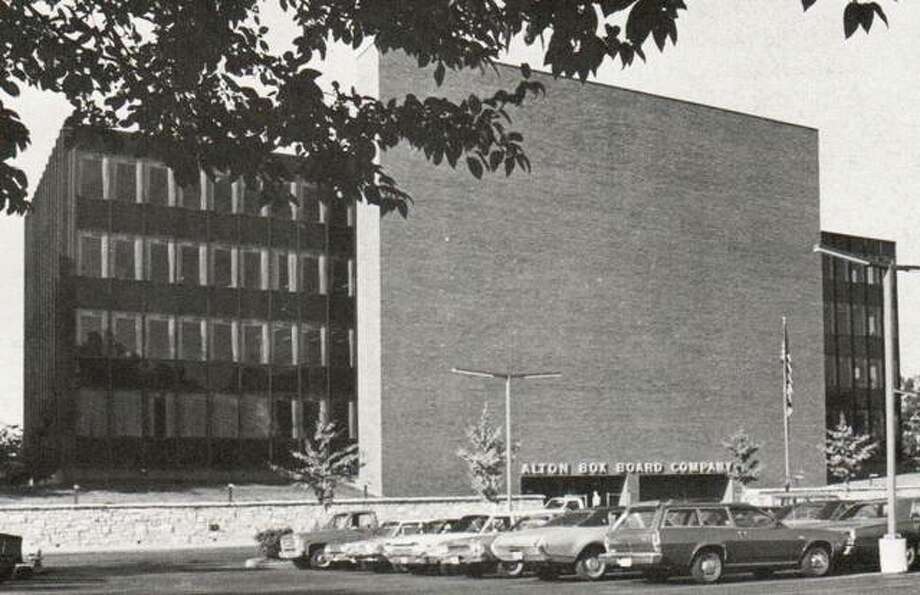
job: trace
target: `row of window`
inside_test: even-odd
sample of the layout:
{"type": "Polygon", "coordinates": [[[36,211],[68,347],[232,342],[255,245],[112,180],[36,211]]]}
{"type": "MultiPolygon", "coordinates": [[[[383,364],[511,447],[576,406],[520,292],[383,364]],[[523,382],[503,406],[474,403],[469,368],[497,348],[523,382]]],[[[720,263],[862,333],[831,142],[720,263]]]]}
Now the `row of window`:
{"type": "Polygon", "coordinates": [[[328,257],[320,254],[254,247],[239,247],[228,245],[83,231],[78,236],[78,274],[87,277],[138,280],[188,285],[290,291],[324,295],[330,292],[336,295],[354,296],[354,259],[328,257]]]}
{"type": "MultiPolygon", "coordinates": [[[[75,430],[78,436],[97,438],[107,438],[110,424],[112,437],[199,438],[211,437],[221,439],[265,439],[271,437],[286,439],[299,439],[314,432],[316,417],[326,403],[300,400],[293,398],[251,394],[236,395],[216,393],[212,395],[196,394],[166,394],[148,395],[145,416],[142,394],[137,391],[113,391],[111,397],[103,390],[79,389],[78,394],[78,416],[75,430]]],[[[348,401],[347,420],[341,420],[338,425],[347,431],[348,438],[353,439],[357,437],[356,402],[348,401]]]]}
{"type": "Polygon", "coordinates": [[[848,281],[852,283],[866,283],[870,285],[877,285],[881,283],[882,275],[882,271],[877,267],[848,262],[841,259],[835,259],[825,255],[824,259],[825,276],[829,279],[835,279],[839,281],[848,281]]]}
{"type": "Polygon", "coordinates": [[[85,357],[141,358],[167,360],[240,362],[254,364],[296,365],[355,367],[355,330],[333,327],[330,333],[326,326],[275,321],[210,319],[191,317],[90,310],[78,310],[76,323],[78,354],[85,357]]]}
{"type": "Polygon", "coordinates": [[[121,157],[81,154],[78,159],[78,179],[77,194],[83,198],[108,200],[133,203],[144,203],[197,210],[211,210],[216,212],[268,216],[341,226],[354,226],[355,206],[320,200],[315,186],[300,182],[286,183],[281,191],[288,193],[297,200],[295,205],[285,196],[268,206],[263,199],[261,188],[247,188],[243,180],[233,180],[227,176],[218,176],[212,181],[201,171],[198,182],[181,188],[177,183],[171,169],[155,162],[121,157]]]}
{"type": "Polygon", "coordinates": [[[843,389],[856,388],[882,389],[883,381],[881,376],[883,368],[881,360],[874,358],[869,359],[856,357],[844,356],[837,357],[827,354],[825,364],[827,386],[835,386],[843,389]]]}
{"type": "Polygon", "coordinates": [[[865,305],[856,303],[852,304],[845,302],[824,302],[824,322],[826,334],[881,337],[882,306],[865,305]]]}

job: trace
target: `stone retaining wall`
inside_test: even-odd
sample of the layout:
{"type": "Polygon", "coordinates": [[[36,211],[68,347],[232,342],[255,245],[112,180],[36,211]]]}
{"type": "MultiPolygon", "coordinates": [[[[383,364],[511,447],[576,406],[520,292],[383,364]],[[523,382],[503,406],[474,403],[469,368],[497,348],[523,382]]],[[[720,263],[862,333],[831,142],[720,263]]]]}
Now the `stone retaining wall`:
{"type": "MultiPolygon", "coordinates": [[[[61,552],[194,547],[255,545],[254,536],[258,531],[269,528],[292,527],[295,531],[312,529],[337,512],[364,509],[374,510],[381,521],[409,518],[431,518],[456,515],[486,510],[500,510],[502,505],[487,505],[475,498],[390,498],[339,500],[326,511],[314,501],[287,501],[224,503],[6,506],[0,508],[0,532],[22,535],[27,551],[39,548],[45,553],[61,552]]],[[[521,510],[539,508],[542,504],[542,497],[525,497],[516,498],[516,506],[521,510]]]]}

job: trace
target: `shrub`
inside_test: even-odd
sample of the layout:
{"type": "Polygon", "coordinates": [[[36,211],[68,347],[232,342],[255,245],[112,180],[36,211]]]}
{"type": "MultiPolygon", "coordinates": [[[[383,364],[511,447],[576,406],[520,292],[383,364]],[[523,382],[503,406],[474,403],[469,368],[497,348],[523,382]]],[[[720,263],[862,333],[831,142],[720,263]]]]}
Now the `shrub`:
{"type": "Polygon", "coordinates": [[[259,544],[259,552],[262,557],[269,559],[278,559],[280,552],[280,541],[282,536],[293,533],[292,528],[286,527],[284,528],[277,528],[262,530],[255,535],[255,539],[259,544]]]}

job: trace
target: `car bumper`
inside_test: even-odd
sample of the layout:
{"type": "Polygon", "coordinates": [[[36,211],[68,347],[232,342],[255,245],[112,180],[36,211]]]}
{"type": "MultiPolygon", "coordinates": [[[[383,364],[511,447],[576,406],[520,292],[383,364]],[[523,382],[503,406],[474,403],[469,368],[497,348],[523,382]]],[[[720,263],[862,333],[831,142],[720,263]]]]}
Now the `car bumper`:
{"type": "Polygon", "coordinates": [[[661,553],[613,553],[609,552],[599,556],[600,559],[610,566],[624,568],[642,567],[655,566],[661,564],[663,557],[661,553]]]}
{"type": "Polygon", "coordinates": [[[384,557],[391,564],[405,566],[421,566],[438,563],[436,559],[426,555],[412,554],[399,554],[384,557]]]}
{"type": "Polygon", "coordinates": [[[551,562],[550,557],[544,553],[540,552],[524,551],[503,552],[497,559],[502,562],[508,563],[523,562],[527,564],[539,564],[551,562]]]}
{"type": "Polygon", "coordinates": [[[495,561],[495,559],[486,555],[449,555],[441,556],[438,560],[440,564],[449,565],[463,565],[478,564],[495,561]]]}

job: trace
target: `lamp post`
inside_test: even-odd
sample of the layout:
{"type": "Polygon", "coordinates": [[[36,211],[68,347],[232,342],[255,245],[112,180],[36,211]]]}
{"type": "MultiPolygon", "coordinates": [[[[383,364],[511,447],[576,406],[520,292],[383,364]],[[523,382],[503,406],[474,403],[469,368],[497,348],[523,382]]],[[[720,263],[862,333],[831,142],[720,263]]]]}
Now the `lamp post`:
{"type": "Polygon", "coordinates": [[[919,270],[920,266],[897,265],[894,259],[886,260],[874,260],[845,251],[816,244],[813,249],[816,252],[857,264],[879,268],[883,271],[883,327],[884,341],[886,442],[887,530],[879,545],[881,568],[883,573],[906,572],[906,541],[897,537],[896,524],[896,457],[895,394],[893,320],[893,285],[894,277],[899,270],[919,270]]]}
{"type": "Polygon", "coordinates": [[[512,509],[511,450],[512,452],[510,401],[511,403],[511,379],[518,379],[522,380],[533,379],[558,378],[562,374],[558,372],[546,372],[524,373],[499,372],[453,368],[451,372],[456,374],[482,378],[496,378],[505,380],[505,427],[506,443],[505,447],[506,471],[506,493],[508,512],[511,513],[512,509]]]}

